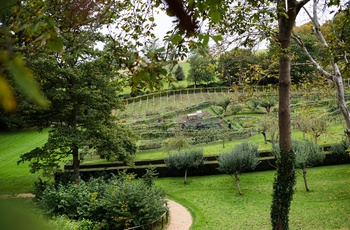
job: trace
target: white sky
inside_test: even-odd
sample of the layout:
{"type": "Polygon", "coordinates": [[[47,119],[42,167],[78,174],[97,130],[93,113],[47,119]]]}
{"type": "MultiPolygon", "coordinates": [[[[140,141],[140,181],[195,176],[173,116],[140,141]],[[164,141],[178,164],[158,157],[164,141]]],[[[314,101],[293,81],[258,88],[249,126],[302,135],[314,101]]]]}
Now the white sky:
{"type": "MultiPolygon", "coordinates": [[[[155,15],[155,21],[157,25],[155,32],[156,36],[160,38],[163,38],[167,31],[168,31],[172,28],[174,17],[170,17],[163,11],[162,11],[155,15]]],[[[306,23],[310,21],[309,17],[307,15],[304,10],[301,10],[298,16],[296,21],[296,25],[299,26],[306,23]]],[[[322,10],[320,10],[319,17],[321,19],[320,22],[323,22],[333,17],[333,14],[329,14],[330,10],[325,11],[327,12],[322,12],[322,10]]],[[[310,1],[306,6],[306,8],[312,12],[312,1],[310,1]]]]}

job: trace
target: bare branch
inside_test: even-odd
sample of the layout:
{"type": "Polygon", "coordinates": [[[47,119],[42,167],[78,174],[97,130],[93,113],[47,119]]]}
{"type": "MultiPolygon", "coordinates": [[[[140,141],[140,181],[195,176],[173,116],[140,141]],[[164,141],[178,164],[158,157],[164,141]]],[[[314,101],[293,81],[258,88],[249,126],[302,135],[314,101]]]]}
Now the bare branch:
{"type": "Polygon", "coordinates": [[[325,75],[326,77],[334,81],[333,76],[333,75],[320,66],[320,65],[311,55],[303,42],[299,36],[297,36],[293,31],[292,37],[303,50],[308,57],[312,64],[316,67],[318,71],[325,75]]]}

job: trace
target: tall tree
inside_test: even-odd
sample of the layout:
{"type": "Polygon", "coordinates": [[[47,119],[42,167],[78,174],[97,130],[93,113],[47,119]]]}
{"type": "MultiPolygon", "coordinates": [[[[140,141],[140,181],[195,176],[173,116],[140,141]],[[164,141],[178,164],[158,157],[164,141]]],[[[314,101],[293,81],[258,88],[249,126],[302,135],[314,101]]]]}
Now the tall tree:
{"type": "Polygon", "coordinates": [[[204,57],[198,54],[194,54],[196,55],[191,56],[189,60],[190,65],[190,69],[188,75],[188,80],[194,83],[194,87],[195,87],[200,83],[205,82],[203,83],[208,83],[214,81],[215,77],[215,71],[216,67],[215,64],[215,60],[214,60],[209,57],[204,57]]]}
{"type": "Polygon", "coordinates": [[[309,0],[298,1],[294,0],[289,0],[285,1],[279,0],[277,2],[278,30],[278,34],[277,41],[280,46],[279,71],[279,108],[278,113],[280,158],[277,162],[277,171],[274,184],[273,202],[271,208],[271,219],[273,229],[288,229],[289,214],[289,210],[293,194],[293,189],[295,182],[295,171],[294,166],[295,157],[291,150],[292,145],[291,140],[290,107],[290,89],[291,85],[290,70],[290,47],[293,28],[295,24],[296,18],[301,9],[309,0]]]}
{"type": "Polygon", "coordinates": [[[136,151],[135,139],[131,131],[117,123],[113,117],[111,111],[120,107],[117,99],[116,90],[112,83],[111,67],[104,59],[98,58],[92,61],[81,63],[76,66],[72,66],[57,62],[56,57],[47,55],[43,56],[35,55],[30,62],[32,68],[42,84],[43,91],[52,104],[48,109],[38,111],[37,116],[43,118],[38,120],[40,127],[51,127],[47,143],[43,146],[22,155],[20,162],[30,161],[32,173],[42,169],[46,175],[55,171],[62,159],[72,158],[74,172],[73,179],[75,183],[79,183],[79,168],[81,156],[79,156],[79,150],[86,146],[95,149],[99,155],[107,159],[112,158],[129,162],[136,151]]]}
{"type": "Polygon", "coordinates": [[[240,84],[243,80],[244,73],[248,71],[249,65],[254,63],[254,58],[252,52],[248,49],[234,49],[229,52],[224,53],[220,55],[218,62],[218,69],[220,78],[230,86],[235,82],[240,84]]]}

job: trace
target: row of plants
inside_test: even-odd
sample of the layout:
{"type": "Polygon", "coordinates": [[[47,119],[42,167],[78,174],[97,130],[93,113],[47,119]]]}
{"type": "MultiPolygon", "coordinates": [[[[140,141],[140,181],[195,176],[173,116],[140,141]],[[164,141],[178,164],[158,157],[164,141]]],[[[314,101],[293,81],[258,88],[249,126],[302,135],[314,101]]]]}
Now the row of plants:
{"type": "MultiPolygon", "coordinates": [[[[249,170],[253,170],[260,162],[259,153],[257,144],[249,143],[243,141],[229,150],[220,153],[217,159],[219,167],[216,169],[231,176],[234,180],[239,194],[243,195],[241,191],[239,175],[243,172],[249,170]]],[[[297,168],[301,169],[301,173],[304,181],[305,189],[308,193],[310,190],[307,181],[307,168],[312,167],[323,162],[325,158],[325,153],[322,147],[316,143],[303,140],[293,140],[292,158],[292,163],[297,168]]],[[[193,148],[188,148],[188,145],[184,144],[184,140],[179,140],[178,147],[179,149],[174,151],[170,151],[164,161],[167,167],[172,170],[183,171],[184,173],[184,183],[187,184],[187,174],[189,168],[197,168],[205,163],[205,159],[203,149],[193,148]]],[[[349,145],[345,141],[341,143],[333,145],[330,149],[331,152],[341,158],[349,158],[349,154],[345,152],[349,145]]],[[[274,148],[273,153],[278,163],[278,159],[280,158],[278,146],[273,144],[274,148]]]]}

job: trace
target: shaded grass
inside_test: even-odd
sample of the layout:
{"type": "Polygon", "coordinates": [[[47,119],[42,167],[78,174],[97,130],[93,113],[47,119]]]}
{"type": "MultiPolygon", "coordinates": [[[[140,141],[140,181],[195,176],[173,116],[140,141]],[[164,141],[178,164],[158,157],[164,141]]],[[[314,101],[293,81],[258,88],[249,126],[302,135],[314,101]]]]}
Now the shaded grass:
{"type": "MultiPolygon", "coordinates": [[[[177,201],[187,206],[194,218],[193,229],[271,229],[270,218],[270,210],[273,178],[274,176],[274,171],[245,173],[240,176],[242,192],[245,196],[239,196],[233,180],[229,175],[220,175],[200,177],[188,177],[188,184],[184,185],[181,178],[170,178],[158,179],[156,184],[165,190],[168,197],[177,201]]],[[[308,178],[311,192],[307,193],[304,188],[302,177],[298,175],[297,180],[296,190],[292,204],[290,216],[290,229],[348,229],[350,225],[350,220],[349,216],[350,210],[350,165],[335,166],[312,168],[308,170],[308,178]]]]}
{"type": "Polygon", "coordinates": [[[17,132],[3,133],[0,134],[0,146],[1,144],[0,153],[0,194],[15,194],[21,193],[28,192],[32,191],[34,181],[38,178],[39,174],[34,175],[29,172],[30,168],[29,169],[28,163],[22,164],[18,166],[17,163],[20,155],[29,151],[36,147],[41,146],[47,141],[48,133],[48,129],[46,129],[40,133],[35,130],[30,130],[17,132]]]}

